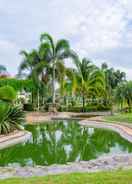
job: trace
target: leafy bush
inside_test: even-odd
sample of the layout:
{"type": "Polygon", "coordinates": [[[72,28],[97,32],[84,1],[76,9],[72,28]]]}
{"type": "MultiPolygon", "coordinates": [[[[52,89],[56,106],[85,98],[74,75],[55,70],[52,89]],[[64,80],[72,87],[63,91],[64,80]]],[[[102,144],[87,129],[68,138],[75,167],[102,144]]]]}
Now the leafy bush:
{"type": "Polygon", "coordinates": [[[6,134],[12,132],[13,130],[22,128],[22,126],[24,122],[24,114],[22,110],[18,107],[17,106],[15,107],[11,107],[6,105],[6,103],[1,103],[0,106],[0,114],[1,114],[0,119],[0,134],[6,134]],[[2,115],[1,113],[2,112],[2,115]]]}
{"type": "Polygon", "coordinates": [[[4,87],[0,87],[0,100],[11,102],[16,99],[16,91],[10,86],[2,86],[4,87]]]}

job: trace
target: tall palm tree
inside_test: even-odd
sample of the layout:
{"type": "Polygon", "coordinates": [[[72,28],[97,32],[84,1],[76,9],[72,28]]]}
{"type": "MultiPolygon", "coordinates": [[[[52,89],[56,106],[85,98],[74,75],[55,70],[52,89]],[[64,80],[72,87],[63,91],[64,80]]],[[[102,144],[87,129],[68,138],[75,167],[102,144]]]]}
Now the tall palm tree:
{"type": "Polygon", "coordinates": [[[76,77],[77,85],[78,83],[76,90],[81,94],[83,102],[83,113],[85,110],[85,98],[88,97],[90,98],[91,97],[101,96],[105,89],[105,83],[103,71],[102,73],[101,70],[91,63],[88,59],[84,58],[81,60],[83,61],[79,60],[75,60],[76,69],[75,69],[74,73],[76,77]]]}
{"type": "Polygon", "coordinates": [[[52,105],[55,106],[56,98],[56,90],[55,92],[56,78],[56,73],[59,73],[55,71],[60,71],[56,69],[59,67],[63,70],[61,77],[62,77],[61,81],[61,85],[64,86],[64,82],[63,84],[64,78],[64,59],[66,59],[72,57],[73,57],[73,53],[71,49],[70,48],[69,42],[67,40],[61,39],[55,42],[51,36],[50,34],[44,33],[43,35],[42,33],[40,40],[41,40],[40,51],[41,51],[40,54],[43,59],[44,57],[46,62],[47,61],[52,69],[52,105]]]}
{"type": "MultiPolygon", "coordinates": [[[[28,52],[24,50],[23,50],[19,53],[23,56],[23,60],[20,65],[19,68],[18,76],[23,76],[33,80],[34,84],[34,86],[37,90],[38,88],[37,92],[37,96],[38,110],[39,108],[39,88],[38,81],[36,82],[34,75],[34,69],[38,64],[40,61],[39,55],[37,50],[34,49],[30,52],[28,52]]],[[[32,91],[32,104],[34,103],[33,96],[33,88],[32,91]]]]}
{"type": "Polygon", "coordinates": [[[19,75],[24,75],[25,77],[25,74],[28,78],[32,78],[33,70],[34,68],[38,63],[40,59],[38,54],[37,50],[33,49],[35,50],[33,50],[30,52],[28,52],[24,50],[23,50],[19,53],[22,55],[23,59],[19,67],[19,75]],[[22,73],[25,72],[27,73],[22,73]]]}

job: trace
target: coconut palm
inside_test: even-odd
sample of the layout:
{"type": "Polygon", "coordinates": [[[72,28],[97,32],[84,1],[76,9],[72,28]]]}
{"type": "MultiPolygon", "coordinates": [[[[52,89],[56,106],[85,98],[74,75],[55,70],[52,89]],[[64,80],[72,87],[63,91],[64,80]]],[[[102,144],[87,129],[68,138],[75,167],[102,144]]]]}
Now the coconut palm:
{"type": "MultiPolygon", "coordinates": [[[[59,78],[61,81],[61,85],[62,89],[64,85],[64,59],[66,59],[72,57],[72,59],[74,54],[70,48],[69,42],[67,40],[61,39],[55,42],[51,36],[50,34],[44,33],[43,35],[42,33],[40,40],[41,40],[40,51],[40,55],[42,59],[43,57],[45,61],[47,61],[50,66],[51,69],[52,67],[52,105],[55,106],[56,98],[56,93],[55,88],[57,76],[55,75],[60,71],[62,71],[61,75],[59,77],[59,78]],[[61,70],[57,70],[60,69],[61,67],[61,70]]],[[[61,73],[59,72],[59,74],[61,73]]]]}

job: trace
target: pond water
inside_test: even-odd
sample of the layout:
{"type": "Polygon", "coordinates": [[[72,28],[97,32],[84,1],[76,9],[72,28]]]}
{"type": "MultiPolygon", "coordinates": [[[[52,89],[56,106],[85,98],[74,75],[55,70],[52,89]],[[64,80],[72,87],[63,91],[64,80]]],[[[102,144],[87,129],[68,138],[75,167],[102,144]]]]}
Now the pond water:
{"type": "Polygon", "coordinates": [[[9,148],[0,151],[0,166],[25,166],[46,165],[44,166],[55,164],[66,164],[67,162],[82,161],[86,161],[97,158],[100,156],[105,155],[117,153],[132,153],[132,144],[123,138],[118,134],[112,131],[104,129],[88,128],[80,126],[76,121],[70,120],[70,123],[66,120],[58,121],[36,125],[26,125],[26,129],[32,133],[32,139],[22,144],[19,144],[9,148]]]}

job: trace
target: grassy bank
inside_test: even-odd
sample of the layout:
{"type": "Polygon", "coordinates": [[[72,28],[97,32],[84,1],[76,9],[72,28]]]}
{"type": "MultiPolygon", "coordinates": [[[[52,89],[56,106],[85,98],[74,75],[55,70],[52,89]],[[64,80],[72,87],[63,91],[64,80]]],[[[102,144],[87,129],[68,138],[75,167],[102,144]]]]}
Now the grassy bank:
{"type": "Polygon", "coordinates": [[[122,122],[126,123],[124,122],[128,123],[132,123],[132,113],[120,113],[112,116],[108,116],[104,117],[105,120],[109,122],[122,122]]]}
{"type": "Polygon", "coordinates": [[[80,173],[74,174],[66,174],[54,176],[38,177],[31,178],[27,179],[12,179],[2,180],[1,179],[0,184],[37,184],[128,184],[132,183],[132,170],[127,170],[123,171],[119,171],[107,172],[103,172],[88,174],[87,173],[81,174],[80,173]]]}

